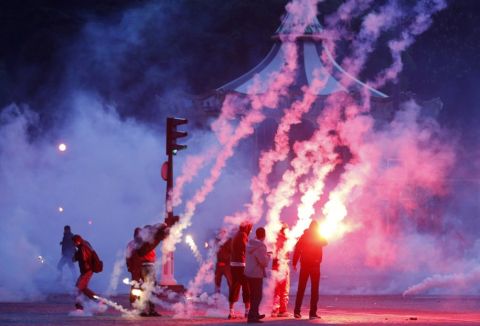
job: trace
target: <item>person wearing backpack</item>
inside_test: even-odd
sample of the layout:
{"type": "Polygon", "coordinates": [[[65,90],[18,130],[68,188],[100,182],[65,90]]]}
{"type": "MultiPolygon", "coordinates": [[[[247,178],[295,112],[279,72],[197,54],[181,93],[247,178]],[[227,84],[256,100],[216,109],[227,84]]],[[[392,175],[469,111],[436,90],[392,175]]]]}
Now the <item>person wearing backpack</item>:
{"type": "MultiPolygon", "coordinates": [[[[83,294],[93,301],[97,301],[95,297],[96,295],[92,290],[87,287],[95,270],[97,272],[101,271],[103,263],[99,259],[97,255],[91,246],[88,241],[84,240],[79,234],[73,236],[73,241],[76,248],[76,251],[73,258],[73,261],[77,261],[79,266],[80,271],[80,275],[76,283],[76,285],[79,294],[83,294]]],[[[75,306],[78,309],[83,310],[83,306],[79,300],[79,296],[77,296],[77,300],[75,306]]]]}

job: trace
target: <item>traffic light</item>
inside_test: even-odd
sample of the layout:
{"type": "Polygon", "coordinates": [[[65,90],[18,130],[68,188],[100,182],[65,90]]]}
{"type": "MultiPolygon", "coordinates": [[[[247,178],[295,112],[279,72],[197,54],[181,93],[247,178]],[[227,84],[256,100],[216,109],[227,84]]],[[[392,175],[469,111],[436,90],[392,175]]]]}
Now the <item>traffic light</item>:
{"type": "Polygon", "coordinates": [[[187,148],[187,145],[177,144],[177,139],[185,137],[189,134],[183,131],[177,131],[177,126],[182,125],[187,123],[188,121],[187,119],[181,118],[167,117],[166,153],[168,155],[172,155],[170,154],[176,155],[177,151],[182,150],[187,148]]]}

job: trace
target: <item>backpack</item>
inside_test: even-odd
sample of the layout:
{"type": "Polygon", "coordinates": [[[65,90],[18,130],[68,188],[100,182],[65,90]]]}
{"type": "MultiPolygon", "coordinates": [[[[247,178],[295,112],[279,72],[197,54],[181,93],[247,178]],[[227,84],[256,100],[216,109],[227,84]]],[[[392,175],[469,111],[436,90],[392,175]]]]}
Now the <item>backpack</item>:
{"type": "Polygon", "coordinates": [[[94,273],[99,273],[103,271],[103,261],[102,261],[94,250],[92,250],[92,269],[94,273]]]}

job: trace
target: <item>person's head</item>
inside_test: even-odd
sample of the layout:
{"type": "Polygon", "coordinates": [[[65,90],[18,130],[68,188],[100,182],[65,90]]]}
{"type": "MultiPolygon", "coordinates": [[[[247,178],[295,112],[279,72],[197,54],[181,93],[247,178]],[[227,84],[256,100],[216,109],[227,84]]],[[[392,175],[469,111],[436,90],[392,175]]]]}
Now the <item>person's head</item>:
{"type": "Polygon", "coordinates": [[[79,246],[83,243],[83,239],[82,238],[80,235],[76,234],[77,235],[74,235],[72,239],[74,244],[74,245],[78,247],[79,246]]]}
{"type": "Polygon", "coordinates": [[[71,229],[69,225],[65,225],[64,228],[64,233],[71,233],[71,229]]]}
{"type": "Polygon", "coordinates": [[[140,227],[136,227],[134,230],[134,239],[138,238],[139,234],[140,236],[141,229],[140,227]]]}
{"type": "Polygon", "coordinates": [[[263,241],[264,240],[266,236],[266,232],[264,228],[263,227],[259,227],[258,229],[257,227],[255,234],[256,232],[256,238],[261,241],[263,241]]]}

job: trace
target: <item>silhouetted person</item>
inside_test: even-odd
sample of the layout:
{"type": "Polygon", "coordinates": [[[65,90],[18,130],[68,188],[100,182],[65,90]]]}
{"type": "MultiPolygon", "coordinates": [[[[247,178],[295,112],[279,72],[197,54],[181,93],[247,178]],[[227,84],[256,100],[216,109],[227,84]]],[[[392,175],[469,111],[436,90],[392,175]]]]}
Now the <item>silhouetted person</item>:
{"type": "Polygon", "coordinates": [[[142,281],[142,257],[139,256],[136,249],[136,244],[140,241],[139,239],[141,228],[137,227],[134,231],[134,235],[133,239],[128,244],[126,250],[126,263],[127,269],[131,274],[131,280],[135,282],[131,285],[130,298],[130,303],[133,303],[137,298],[132,292],[133,289],[138,288],[142,281]]]}
{"type": "MultiPolygon", "coordinates": [[[[230,288],[232,284],[232,277],[230,267],[231,245],[232,238],[228,238],[223,244],[219,245],[216,257],[215,274],[215,292],[220,294],[222,278],[223,276],[227,280],[228,288],[230,288]]],[[[226,235],[225,230],[221,230],[216,240],[217,244],[220,244],[223,239],[222,238],[226,235]]]]}
{"type": "Polygon", "coordinates": [[[319,287],[320,275],[320,265],[322,261],[323,251],[323,247],[327,245],[327,241],[320,236],[318,223],[316,221],[312,221],[308,229],[303,234],[298,241],[295,247],[293,257],[293,267],[296,272],[296,265],[299,260],[301,265],[297,292],[295,304],[294,315],[295,318],[301,318],[301,307],[308,277],[311,281],[311,295],[309,315],[310,319],[317,319],[321,318],[317,314],[317,308],[319,287]]]}
{"type": "MultiPolygon", "coordinates": [[[[156,275],[155,268],[156,256],[155,249],[161,241],[167,237],[169,233],[169,229],[165,223],[160,223],[152,226],[150,225],[145,226],[140,232],[138,238],[135,238],[136,242],[136,254],[140,257],[141,265],[141,276],[144,286],[152,291],[157,283],[156,282],[156,275]]],[[[143,316],[162,316],[157,312],[156,312],[154,303],[147,298],[145,310],[140,314],[143,316]]]]}
{"type": "Polygon", "coordinates": [[[246,258],[245,275],[248,281],[250,292],[250,300],[251,304],[248,316],[248,323],[261,323],[260,319],[264,318],[265,315],[259,313],[259,308],[262,298],[263,282],[263,278],[266,277],[266,273],[265,269],[269,263],[269,257],[265,243],[264,245],[265,233],[265,229],[262,227],[256,229],[256,237],[248,241],[246,248],[246,258]]]}
{"type": "Polygon", "coordinates": [[[248,236],[251,231],[252,227],[251,223],[246,222],[241,224],[238,231],[235,235],[232,240],[230,263],[232,278],[232,285],[229,290],[229,312],[228,319],[232,319],[236,318],[233,307],[235,302],[239,300],[240,289],[242,289],[242,295],[245,308],[245,317],[247,317],[250,309],[250,293],[247,280],[244,274],[245,268],[245,263],[246,245],[248,240],[248,236]]]}
{"type": "Polygon", "coordinates": [[[80,299],[80,294],[84,294],[86,296],[90,299],[96,301],[94,292],[87,287],[89,283],[93,274],[93,250],[90,244],[86,241],[79,235],[74,235],[73,240],[74,244],[77,249],[73,258],[73,260],[78,262],[79,267],[80,271],[80,275],[76,283],[79,294],[77,297],[76,303],[75,305],[77,309],[83,309],[80,299]]]}
{"type": "Polygon", "coordinates": [[[272,263],[272,270],[276,279],[275,284],[273,302],[272,317],[289,317],[290,315],[287,310],[290,286],[290,274],[288,262],[288,253],[285,253],[283,257],[281,256],[281,252],[284,248],[287,239],[285,233],[288,228],[288,225],[284,223],[277,236],[275,252],[275,257],[272,263]]]}
{"type": "Polygon", "coordinates": [[[62,241],[60,242],[61,248],[61,257],[57,265],[57,269],[59,273],[59,278],[60,280],[63,273],[63,267],[67,264],[72,274],[73,279],[77,278],[76,277],[75,269],[73,261],[73,257],[75,253],[75,246],[73,242],[73,235],[71,229],[69,225],[64,225],[64,231],[62,241]]]}

